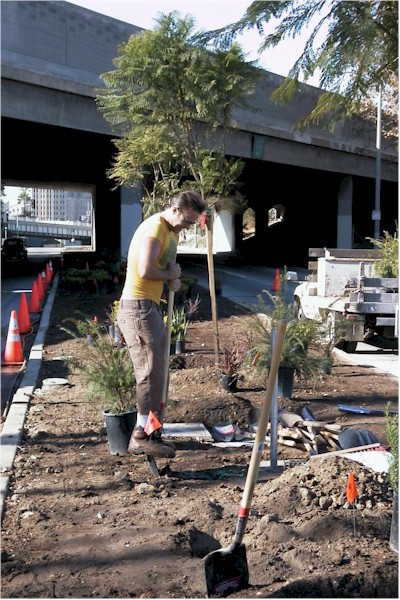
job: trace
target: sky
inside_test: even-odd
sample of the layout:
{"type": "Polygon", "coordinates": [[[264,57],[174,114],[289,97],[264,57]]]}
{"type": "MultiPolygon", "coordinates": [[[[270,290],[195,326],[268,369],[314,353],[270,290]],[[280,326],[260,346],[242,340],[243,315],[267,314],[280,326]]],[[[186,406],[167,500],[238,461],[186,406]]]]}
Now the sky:
{"type": "MultiPolygon", "coordinates": [[[[162,13],[167,14],[175,10],[179,12],[181,16],[191,15],[195,21],[195,29],[205,31],[220,28],[239,20],[245,13],[252,0],[99,0],[68,0],[72,3],[94,11],[146,29],[154,29],[157,19],[162,13]]],[[[290,69],[301,54],[303,47],[301,36],[281,42],[276,48],[267,50],[260,56],[257,51],[263,39],[256,30],[250,30],[236,39],[246,54],[246,60],[258,60],[261,67],[279,75],[286,76],[290,69]]],[[[307,83],[318,87],[318,78],[307,80],[307,83]]],[[[274,28],[272,24],[266,32],[272,32],[274,28]]]]}

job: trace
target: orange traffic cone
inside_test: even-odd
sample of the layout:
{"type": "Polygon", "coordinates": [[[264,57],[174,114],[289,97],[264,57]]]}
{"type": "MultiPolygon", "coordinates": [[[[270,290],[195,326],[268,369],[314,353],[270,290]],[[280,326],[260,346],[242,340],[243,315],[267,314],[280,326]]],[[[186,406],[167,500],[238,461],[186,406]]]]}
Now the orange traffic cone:
{"type": "Polygon", "coordinates": [[[44,293],[45,295],[47,292],[48,286],[47,284],[46,277],[44,269],[41,274],[43,287],[44,293]]]}
{"type": "Polygon", "coordinates": [[[8,334],[5,348],[4,359],[4,364],[21,364],[24,362],[22,348],[18,326],[17,315],[16,310],[12,310],[10,320],[8,334]]]}
{"type": "Polygon", "coordinates": [[[275,272],[274,280],[273,282],[272,291],[279,291],[280,289],[280,273],[278,267],[275,272]]]}
{"type": "Polygon", "coordinates": [[[33,313],[37,313],[42,311],[41,307],[38,294],[37,283],[38,282],[34,281],[32,287],[32,292],[31,294],[29,308],[29,312],[33,313]]]}
{"type": "Polygon", "coordinates": [[[44,300],[45,296],[43,284],[41,273],[39,273],[37,277],[37,288],[38,296],[40,301],[44,300]]]}
{"type": "Polygon", "coordinates": [[[49,263],[46,263],[45,272],[46,282],[48,286],[50,286],[52,279],[51,271],[50,270],[49,263]]]}
{"type": "Polygon", "coordinates": [[[21,334],[27,333],[31,331],[31,325],[29,316],[28,307],[26,296],[27,295],[23,292],[20,299],[20,304],[18,316],[18,323],[20,335],[21,334]]]}
{"type": "Polygon", "coordinates": [[[51,279],[53,279],[54,273],[52,262],[52,260],[50,259],[48,264],[50,273],[51,275],[51,279]]]}

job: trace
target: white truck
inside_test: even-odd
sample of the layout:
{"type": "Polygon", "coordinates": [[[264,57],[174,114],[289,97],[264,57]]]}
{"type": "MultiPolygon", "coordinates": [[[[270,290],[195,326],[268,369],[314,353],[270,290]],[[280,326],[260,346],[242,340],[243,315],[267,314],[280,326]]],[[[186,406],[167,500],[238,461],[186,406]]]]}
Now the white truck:
{"type": "Polygon", "coordinates": [[[354,352],[358,341],[366,341],[375,334],[388,339],[398,339],[399,310],[398,297],[398,278],[385,278],[375,277],[375,264],[380,255],[378,250],[309,248],[309,257],[315,260],[308,265],[312,272],[308,280],[298,285],[294,291],[294,300],[298,318],[318,319],[325,323],[328,338],[335,341],[335,345],[348,352],[354,352]]]}

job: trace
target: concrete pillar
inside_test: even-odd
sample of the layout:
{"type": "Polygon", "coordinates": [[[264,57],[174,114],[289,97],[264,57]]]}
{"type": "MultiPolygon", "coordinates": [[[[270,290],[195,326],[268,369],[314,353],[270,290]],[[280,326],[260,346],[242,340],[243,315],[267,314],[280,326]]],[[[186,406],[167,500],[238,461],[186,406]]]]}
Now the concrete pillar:
{"type": "Polygon", "coordinates": [[[213,229],[213,252],[231,252],[235,247],[234,224],[234,215],[230,210],[223,209],[216,213],[213,229]]]}
{"type": "Polygon", "coordinates": [[[337,233],[337,248],[345,248],[349,249],[353,247],[353,223],[352,219],[353,181],[352,176],[346,176],[341,181],[339,190],[338,199],[337,233]]]}
{"type": "Polygon", "coordinates": [[[134,232],[142,221],[142,208],[140,200],[140,189],[138,188],[134,189],[125,187],[121,187],[120,191],[121,195],[121,258],[126,260],[131,239],[134,232]]]}

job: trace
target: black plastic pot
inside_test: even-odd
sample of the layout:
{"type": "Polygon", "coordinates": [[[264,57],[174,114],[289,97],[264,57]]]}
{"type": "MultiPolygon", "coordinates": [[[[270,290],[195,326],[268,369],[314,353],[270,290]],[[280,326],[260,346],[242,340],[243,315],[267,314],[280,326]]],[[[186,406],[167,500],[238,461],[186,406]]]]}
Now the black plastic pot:
{"type": "Polygon", "coordinates": [[[130,437],[136,422],[137,411],[133,410],[129,412],[119,413],[111,413],[105,410],[103,414],[105,421],[107,436],[111,455],[122,455],[127,454],[130,437]]]}
{"type": "Polygon", "coordinates": [[[278,397],[285,397],[290,399],[292,395],[295,369],[290,367],[279,367],[278,372],[278,397]]]}
{"type": "Polygon", "coordinates": [[[175,354],[180,354],[185,353],[185,340],[176,340],[175,345],[175,354]]]}
{"type": "Polygon", "coordinates": [[[221,380],[222,388],[225,390],[229,392],[236,392],[237,390],[237,382],[238,378],[237,375],[230,376],[223,373],[221,376],[221,380]]]}

